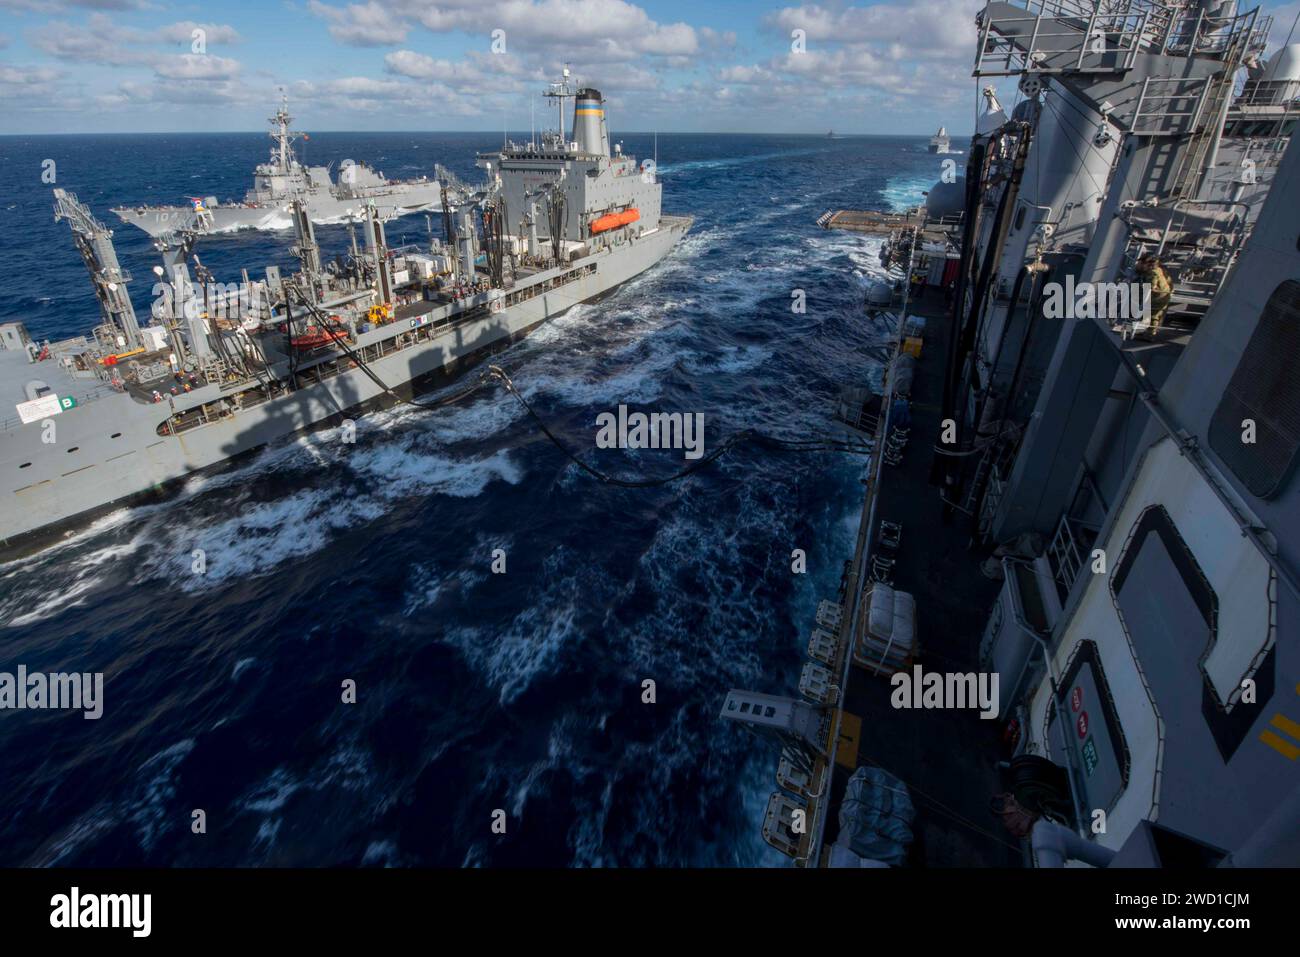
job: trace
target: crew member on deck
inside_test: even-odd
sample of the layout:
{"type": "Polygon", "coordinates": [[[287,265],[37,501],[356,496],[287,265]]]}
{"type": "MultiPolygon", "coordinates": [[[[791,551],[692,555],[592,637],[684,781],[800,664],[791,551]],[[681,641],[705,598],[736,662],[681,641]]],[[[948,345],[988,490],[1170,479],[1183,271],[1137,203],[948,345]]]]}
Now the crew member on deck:
{"type": "Polygon", "coordinates": [[[1153,340],[1163,321],[1172,296],[1172,284],[1168,275],[1159,260],[1155,256],[1145,255],[1139,259],[1136,268],[1139,281],[1151,284],[1150,321],[1147,336],[1153,340]]]}

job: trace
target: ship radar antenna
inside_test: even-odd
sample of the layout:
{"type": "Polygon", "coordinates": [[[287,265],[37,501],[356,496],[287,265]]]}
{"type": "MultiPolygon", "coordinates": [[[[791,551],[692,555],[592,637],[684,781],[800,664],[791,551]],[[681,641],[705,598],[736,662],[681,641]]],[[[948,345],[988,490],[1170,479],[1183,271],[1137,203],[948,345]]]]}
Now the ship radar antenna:
{"type": "Polygon", "coordinates": [[[287,103],[287,93],[284,87],[280,87],[282,101],[277,113],[269,119],[272,126],[270,134],[274,144],[271,154],[271,161],[278,166],[281,172],[288,172],[293,162],[292,141],[298,136],[289,130],[293,119],[289,113],[287,103]]]}
{"type": "Polygon", "coordinates": [[[560,142],[562,147],[566,141],[564,115],[565,106],[564,100],[576,98],[575,92],[570,86],[571,71],[567,63],[563,66],[562,79],[558,82],[552,82],[544,93],[546,97],[554,98],[557,102],[558,128],[560,142]]]}

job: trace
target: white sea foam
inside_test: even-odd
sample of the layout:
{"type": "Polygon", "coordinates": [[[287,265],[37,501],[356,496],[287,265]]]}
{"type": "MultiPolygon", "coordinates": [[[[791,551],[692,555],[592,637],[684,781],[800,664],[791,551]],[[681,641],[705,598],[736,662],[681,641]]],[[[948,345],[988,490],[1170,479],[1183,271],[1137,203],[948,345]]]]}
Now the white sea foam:
{"type": "MultiPolygon", "coordinates": [[[[6,596],[0,600],[0,621],[9,626],[18,627],[42,621],[85,603],[86,599],[111,572],[110,564],[129,558],[140,548],[138,538],[125,542],[115,542],[84,554],[71,554],[55,564],[47,552],[27,566],[13,565],[0,576],[0,581],[10,581],[6,596]],[[49,573],[51,566],[59,568],[57,576],[49,573]]],[[[116,528],[118,523],[114,522],[100,528],[116,528]]]]}
{"type": "Polygon", "coordinates": [[[168,805],[175,796],[177,785],[176,776],[177,768],[195,746],[195,740],[189,737],[153,755],[142,765],[137,773],[145,779],[130,802],[127,817],[136,825],[141,847],[146,852],[150,852],[161,835],[176,826],[177,816],[168,805]]]}
{"type": "Polygon", "coordinates": [[[925,198],[925,192],[931,188],[938,178],[938,172],[932,176],[911,175],[893,178],[881,189],[881,194],[890,207],[891,211],[902,212],[923,202],[925,198]]]}

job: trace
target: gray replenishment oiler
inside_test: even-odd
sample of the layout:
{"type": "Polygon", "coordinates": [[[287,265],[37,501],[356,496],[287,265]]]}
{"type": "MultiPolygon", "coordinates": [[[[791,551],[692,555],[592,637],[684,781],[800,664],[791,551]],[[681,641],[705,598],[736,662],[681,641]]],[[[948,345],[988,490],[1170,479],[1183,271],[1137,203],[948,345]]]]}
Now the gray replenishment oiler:
{"type": "Polygon", "coordinates": [[[194,196],[183,206],[133,206],[112,208],[112,212],[129,224],[134,225],[155,237],[182,229],[200,234],[219,234],[244,229],[287,229],[293,226],[291,204],[301,200],[314,224],[333,224],[362,219],[367,204],[373,204],[382,219],[390,219],[416,212],[441,210],[444,171],[436,167],[434,178],[391,180],[369,166],[344,160],[335,184],[328,166],[304,166],[298,159],[292,144],[301,134],[291,131],[287,101],[283,101],[279,110],[270,118],[272,146],[268,162],[256,166],[253,186],[242,201],[221,203],[213,196],[194,196]]]}
{"type": "Polygon", "coordinates": [[[801,866],[1259,867],[1300,865],[1300,390],[1294,359],[1300,346],[1300,154],[1293,138],[1300,115],[1300,43],[1267,54],[1269,21],[1258,9],[1220,0],[990,0],[979,14],[974,76],[1017,78],[1020,102],[1004,111],[992,86],[968,147],[965,181],[934,186],[924,208],[900,214],[839,210],[819,222],[876,236],[894,280],[867,297],[897,321],[893,354],[880,379],[847,383],[835,420],[874,442],[854,551],[836,593],[818,604],[794,698],[782,694],[796,677],[772,676],[776,689],[732,690],[722,702],[722,718],[775,739],[773,783],[762,836],[801,866]]]}
{"type": "Polygon", "coordinates": [[[39,543],[104,509],[278,439],[435,384],[577,304],[603,296],[662,260],[691,227],[691,217],[660,215],[661,187],[649,162],[642,168],[617,145],[611,156],[601,94],[592,88],[572,93],[567,80],[548,91],[560,106],[560,131],[478,157],[488,181],[468,205],[443,213],[446,240],[432,239],[427,247],[390,250],[375,205],[365,207],[365,247],[324,267],[304,202],[292,206],[301,271],[290,277],[269,266],[262,280],[220,286],[194,256],[197,284],[189,276],[192,233],[158,237],[165,265],[157,267],[153,324],[142,328],[127,292],[129,274],[118,265],[109,232],[74,195],[56,189],[55,216],[68,222],[95,286],[103,320],[91,336],[37,344],[19,322],[0,325],[0,380],[9,412],[0,423],[0,547],[8,551],[39,543]],[[573,139],[563,133],[564,100],[575,99],[573,139]]]}

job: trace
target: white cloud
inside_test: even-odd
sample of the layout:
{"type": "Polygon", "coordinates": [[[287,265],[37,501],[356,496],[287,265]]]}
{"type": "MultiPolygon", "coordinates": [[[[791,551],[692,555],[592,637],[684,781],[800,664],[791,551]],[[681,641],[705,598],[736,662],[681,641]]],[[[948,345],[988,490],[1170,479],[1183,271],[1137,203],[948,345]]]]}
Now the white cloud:
{"type": "Polygon", "coordinates": [[[192,42],[194,29],[204,30],[206,44],[238,43],[243,39],[235,28],[228,25],[190,21],[186,20],[174,23],[152,31],[152,36],[160,41],[184,44],[188,45],[192,42]]]}
{"type": "Polygon", "coordinates": [[[0,0],[0,9],[10,9],[22,11],[41,11],[60,10],[74,8],[123,11],[143,8],[148,0],[0,0]]]}
{"type": "Polygon", "coordinates": [[[426,79],[434,78],[445,79],[454,74],[454,68],[448,60],[438,60],[423,54],[408,50],[399,50],[385,55],[385,64],[390,71],[408,77],[426,79]]]}
{"type": "Polygon", "coordinates": [[[398,94],[409,88],[400,82],[392,80],[382,80],[360,76],[353,76],[336,79],[329,82],[328,87],[332,92],[344,95],[391,95],[398,94]]]}
{"type": "Polygon", "coordinates": [[[10,111],[27,113],[38,112],[68,112],[73,102],[67,98],[66,75],[64,71],[55,67],[36,65],[17,65],[0,63],[0,100],[10,111]]]}
{"type": "Polygon", "coordinates": [[[238,43],[241,37],[234,28],[227,25],[181,21],[150,30],[143,30],[120,26],[109,15],[94,13],[81,25],[62,20],[52,21],[29,32],[28,39],[33,47],[55,58],[82,63],[94,63],[112,66],[149,66],[162,56],[146,47],[182,44],[188,47],[191,43],[193,30],[200,27],[205,31],[207,44],[238,43]]]}
{"type": "Polygon", "coordinates": [[[814,4],[781,9],[767,18],[768,22],[787,36],[795,29],[803,29],[809,43],[858,44],[899,48],[911,59],[953,56],[972,56],[977,35],[974,23],[976,13],[986,5],[980,0],[915,0],[904,4],[881,4],[862,7],[852,6],[834,11],[814,4]]]}
{"type": "MultiPolygon", "coordinates": [[[[599,87],[610,100],[612,121],[626,128],[653,118],[659,128],[695,128],[704,121],[730,129],[795,129],[834,118],[835,128],[861,126],[882,115],[906,118],[947,108],[949,97],[967,92],[975,39],[973,17],[982,0],[888,0],[872,7],[829,0],[783,7],[768,14],[740,7],[720,21],[703,4],[682,23],[662,18],[657,5],[629,0],[306,0],[314,47],[293,53],[302,70],[288,73],[280,61],[243,64],[228,55],[244,39],[234,25],[158,16],[155,27],[91,11],[78,23],[65,11],[26,31],[27,46],[69,70],[50,82],[50,110],[66,111],[56,96],[92,111],[157,112],[188,102],[244,107],[222,112],[223,122],[259,123],[277,85],[285,84],[310,123],[367,129],[391,113],[396,122],[437,128],[439,117],[480,117],[480,127],[527,123],[533,105],[538,119],[552,112],[536,96],[564,63],[571,64],[578,84],[599,87]],[[682,103],[698,99],[717,104],[706,120],[683,114],[682,103]],[[789,31],[798,27],[809,36],[806,53],[790,52],[789,31]],[[191,52],[191,33],[205,30],[207,53],[191,52]],[[100,67],[122,72],[124,81],[108,84],[100,67]],[[359,55],[347,47],[380,47],[379,55],[359,55]],[[756,23],[763,28],[755,38],[743,31],[756,23]],[[817,107],[809,107],[808,90],[817,90],[817,107]],[[351,62],[344,77],[336,64],[351,62]],[[449,43],[464,51],[449,55],[449,43]]],[[[116,6],[129,1],[0,0],[0,7],[40,3],[43,11],[116,6]]],[[[0,92],[16,88],[17,76],[36,77],[29,68],[11,68],[0,92]]],[[[236,22],[247,38],[257,32],[254,10],[236,22]]]]}
{"type": "MultiPolygon", "coordinates": [[[[490,94],[506,94],[516,99],[524,97],[541,83],[521,58],[506,54],[499,55],[472,53],[460,60],[437,59],[408,49],[389,52],[384,58],[386,71],[390,74],[418,81],[422,84],[434,81],[444,85],[450,91],[470,99],[490,94]]],[[[496,115],[500,112],[495,106],[490,112],[496,115]]]]}
{"type": "Polygon", "coordinates": [[[494,5],[477,0],[444,0],[433,6],[420,0],[372,0],[340,6],[310,0],[309,9],[330,24],[330,33],[340,41],[357,45],[395,45],[405,42],[408,33],[417,25],[436,33],[459,31],[483,37],[483,48],[488,50],[494,30],[504,30],[508,50],[518,46],[521,52],[548,53],[582,62],[590,49],[612,43],[631,53],[654,56],[694,55],[701,47],[695,28],[685,23],[659,24],[643,8],[621,0],[512,0],[494,5]]]}
{"type": "Polygon", "coordinates": [[[170,79],[227,79],[236,75],[241,67],[239,61],[213,55],[183,54],[161,58],[152,65],[159,76],[170,79]]]}
{"type": "Polygon", "coordinates": [[[34,67],[13,66],[6,64],[0,64],[0,85],[11,87],[30,87],[48,85],[62,78],[63,73],[55,68],[38,66],[34,67]]]}
{"type": "Polygon", "coordinates": [[[406,39],[408,27],[402,19],[394,16],[384,5],[375,0],[362,4],[349,4],[345,7],[339,8],[314,0],[310,0],[309,7],[312,13],[327,21],[331,35],[341,42],[359,46],[377,46],[398,44],[406,39]]]}

